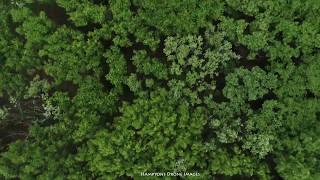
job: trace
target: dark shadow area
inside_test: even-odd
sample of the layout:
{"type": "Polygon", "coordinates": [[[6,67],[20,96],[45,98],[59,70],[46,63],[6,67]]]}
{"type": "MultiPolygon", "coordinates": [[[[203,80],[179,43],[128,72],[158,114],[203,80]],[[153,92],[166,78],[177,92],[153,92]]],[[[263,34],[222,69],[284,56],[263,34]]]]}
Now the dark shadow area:
{"type": "Polygon", "coordinates": [[[150,46],[145,45],[142,43],[137,41],[134,35],[130,33],[128,37],[133,46],[127,47],[120,47],[120,49],[126,60],[127,64],[127,66],[128,74],[137,72],[136,71],[136,67],[133,65],[132,58],[134,55],[134,51],[145,50],[147,53],[148,57],[154,58],[162,60],[165,59],[165,54],[163,53],[164,43],[164,37],[161,38],[161,42],[159,45],[158,49],[154,52],[148,47],[150,46]]]}
{"type": "Polygon", "coordinates": [[[267,66],[269,66],[268,58],[266,53],[260,50],[257,54],[254,60],[249,60],[248,57],[250,51],[245,46],[238,44],[240,45],[233,45],[232,49],[236,54],[240,56],[240,58],[237,62],[237,67],[243,67],[250,70],[251,69],[256,66],[262,68],[260,69],[266,70],[267,66]]]}
{"type": "Polygon", "coordinates": [[[243,45],[239,44],[234,45],[232,47],[232,51],[236,53],[236,54],[240,56],[240,59],[246,59],[248,57],[249,53],[249,49],[243,45]]]}
{"type": "Polygon", "coordinates": [[[161,63],[168,64],[166,55],[165,54],[163,50],[164,50],[165,46],[165,38],[167,37],[163,36],[160,36],[160,42],[157,49],[155,50],[157,51],[151,52],[149,53],[150,57],[158,59],[161,61],[163,62],[161,63]]]}
{"type": "Polygon", "coordinates": [[[205,37],[205,34],[207,30],[205,27],[201,27],[203,28],[199,28],[198,33],[199,36],[204,37],[205,37]]]}
{"type": "Polygon", "coordinates": [[[279,32],[275,34],[275,40],[282,42],[284,37],[283,36],[283,32],[279,32]]]}
{"type": "Polygon", "coordinates": [[[269,25],[268,30],[270,32],[272,32],[276,30],[277,23],[273,22],[272,21],[269,25]]]}
{"type": "Polygon", "coordinates": [[[214,129],[212,129],[210,123],[213,117],[209,117],[208,122],[204,127],[202,131],[201,137],[202,137],[203,142],[211,142],[209,141],[213,139],[214,137],[215,139],[215,136],[214,129]]]}
{"type": "Polygon", "coordinates": [[[277,98],[277,97],[271,90],[270,92],[263,96],[263,97],[256,100],[248,101],[249,106],[250,104],[251,109],[256,110],[261,109],[263,104],[264,104],[265,101],[270,100],[276,100],[277,98]]]}
{"type": "Polygon", "coordinates": [[[133,35],[135,34],[130,34],[132,33],[128,34],[128,38],[132,44],[133,45],[129,48],[132,48],[134,50],[146,50],[148,54],[152,52],[151,51],[149,47],[149,46],[146,45],[141,42],[138,42],[135,36],[133,35]]]}
{"type": "Polygon", "coordinates": [[[303,62],[302,53],[299,53],[301,54],[297,57],[293,57],[291,58],[294,65],[297,66],[301,65],[303,62]]]}
{"type": "Polygon", "coordinates": [[[0,152],[4,152],[7,151],[9,144],[10,144],[18,140],[22,140],[26,138],[28,135],[28,125],[18,124],[8,124],[4,125],[2,122],[0,129],[0,152]]]}
{"type": "Polygon", "coordinates": [[[102,28],[102,25],[97,23],[89,23],[88,25],[84,26],[77,26],[73,25],[71,26],[72,28],[77,30],[85,34],[86,36],[89,32],[93,32],[94,30],[102,28]]]}
{"type": "Polygon", "coordinates": [[[19,23],[13,22],[13,20],[11,16],[10,16],[8,26],[9,26],[10,33],[12,33],[12,35],[18,39],[24,44],[28,41],[27,40],[24,35],[22,35],[15,30],[20,26],[22,25],[19,23]]]}
{"type": "Polygon", "coordinates": [[[90,0],[93,2],[91,3],[102,5],[106,5],[104,6],[109,5],[109,0],[90,0]]]}
{"type": "Polygon", "coordinates": [[[31,75],[27,76],[29,81],[32,81],[34,77],[39,76],[40,80],[46,80],[49,84],[50,82],[50,84],[54,82],[54,78],[51,76],[47,75],[45,71],[43,70],[45,69],[40,69],[38,70],[37,70],[33,73],[31,75]]]}
{"type": "Polygon", "coordinates": [[[243,35],[252,35],[252,33],[250,29],[250,23],[249,26],[248,24],[244,30],[243,35]]]}
{"type": "Polygon", "coordinates": [[[283,179],[279,174],[276,169],[276,164],[272,155],[267,155],[265,159],[267,163],[268,167],[270,171],[271,177],[272,175],[272,180],[283,180],[283,179]]]}
{"type": "Polygon", "coordinates": [[[129,74],[134,73],[136,72],[136,68],[133,63],[132,58],[134,54],[134,49],[130,47],[121,47],[120,50],[122,54],[126,60],[127,66],[127,73],[129,74]]]}
{"type": "Polygon", "coordinates": [[[123,175],[121,176],[116,178],[116,180],[133,180],[133,178],[129,176],[123,175]]]}
{"type": "Polygon", "coordinates": [[[224,102],[228,102],[230,100],[223,95],[223,90],[226,84],[226,80],[225,79],[226,75],[223,73],[219,73],[219,75],[214,78],[216,79],[214,79],[216,83],[216,88],[213,95],[213,100],[218,103],[224,102]]]}
{"type": "Polygon", "coordinates": [[[249,23],[250,23],[255,20],[255,17],[250,15],[245,14],[245,13],[238,10],[231,8],[233,7],[227,6],[226,5],[225,10],[223,14],[224,16],[232,18],[236,20],[240,20],[242,19],[249,23]]]}
{"type": "MultiPolygon", "coordinates": [[[[163,51],[163,50],[165,47],[165,41],[166,37],[164,36],[160,36],[160,41],[156,50],[154,51],[151,50],[149,46],[142,43],[143,42],[138,42],[136,38],[133,34],[129,34],[128,39],[129,37],[130,42],[134,43],[133,44],[130,48],[132,48],[132,52],[134,50],[144,50],[148,53],[147,54],[149,57],[158,59],[162,61],[166,64],[166,56],[163,51]]],[[[151,29],[150,31],[152,31],[151,29]]],[[[154,29],[153,31],[155,31],[154,29]]]]}
{"type": "Polygon", "coordinates": [[[138,14],[139,8],[140,7],[136,5],[133,1],[134,0],[130,0],[130,10],[133,14],[137,15],[135,14],[138,14]]]}
{"type": "Polygon", "coordinates": [[[298,23],[298,25],[302,25],[303,23],[304,22],[305,22],[307,16],[308,18],[308,15],[304,13],[297,11],[295,11],[293,15],[294,19],[293,17],[293,21],[298,23]]]}
{"type": "MultiPolygon", "coordinates": [[[[110,70],[110,69],[107,62],[107,58],[103,57],[100,58],[99,67],[101,71],[99,75],[99,80],[100,82],[103,86],[103,92],[108,92],[114,87],[111,83],[111,82],[106,79],[106,76],[110,70]]],[[[113,44],[112,40],[102,39],[100,39],[100,42],[105,50],[110,49],[110,48],[113,44]]]]}
{"type": "Polygon", "coordinates": [[[95,23],[91,23],[85,26],[80,26],[82,27],[75,26],[69,18],[70,18],[65,9],[59,6],[54,2],[50,3],[40,3],[38,2],[32,5],[32,7],[33,11],[37,14],[39,14],[40,11],[44,11],[50,20],[51,20],[58,26],[66,25],[67,26],[75,30],[81,31],[81,32],[85,33],[85,35],[89,32],[93,31],[102,27],[101,24],[95,23]]]}
{"type": "Polygon", "coordinates": [[[312,91],[308,89],[307,88],[305,97],[308,98],[312,99],[316,99],[316,97],[314,93],[312,92],[310,92],[312,91]]]}
{"type": "Polygon", "coordinates": [[[70,25],[69,17],[66,12],[65,9],[59,6],[55,3],[49,3],[51,4],[44,3],[46,4],[41,4],[37,3],[38,8],[37,6],[38,11],[44,11],[50,20],[51,19],[56,25],[60,26],[65,25],[70,25]]]}
{"type": "Polygon", "coordinates": [[[106,74],[107,75],[109,71],[109,67],[105,61],[104,63],[100,63],[100,66],[102,70],[100,75],[99,77],[99,81],[102,85],[103,87],[102,91],[104,92],[108,92],[115,87],[113,85],[110,81],[109,82],[106,78],[106,74]]]}
{"type": "Polygon", "coordinates": [[[74,96],[77,94],[78,86],[71,81],[63,81],[62,83],[57,86],[58,87],[53,88],[51,93],[58,91],[63,92],[67,92],[70,98],[76,97],[74,96]]]}
{"type": "Polygon", "coordinates": [[[9,103],[8,99],[8,95],[7,94],[3,94],[3,96],[0,96],[0,107],[5,105],[9,103]]]}
{"type": "Polygon", "coordinates": [[[268,63],[268,58],[266,52],[260,50],[256,56],[254,61],[256,61],[256,66],[260,67],[262,69],[266,70],[266,67],[270,65],[269,61],[268,63]]]}
{"type": "Polygon", "coordinates": [[[134,94],[127,85],[123,85],[123,93],[119,98],[120,100],[118,101],[122,102],[125,101],[131,103],[133,102],[135,96],[134,95],[134,94]]]}
{"type": "Polygon", "coordinates": [[[289,43],[288,42],[289,47],[293,48],[294,49],[298,48],[297,47],[297,46],[296,42],[292,41],[289,43]]]}
{"type": "Polygon", "coordinates": [[[72,143],[68,143],[70,144],[66,144],[63,149],[69,153],[72,154],[77,154],[78,150],[78,148],[77,148],[79,145],[72,143]]]}
{"type": "Polygon", "coordinates": [[[1,121],[0,132],[0,152],[6,151],[9,144],[14,142],[17,140],[21,140],[25,139],[28,135],[29,126],[34,122],[38,120],[41,120],[45,117],[43,116],[44,110],[42,104],[42,100],[39,98],[32,98],[34,99],[21,100],[17,100],[16,104],[7,103],[5,107],[9,110],[5,121],[1,121]]]}
{"type": "Polygon", "coordinates": [[[316,119],[319,120],[320,120],[320,112],[316,112],[316,119]]]}

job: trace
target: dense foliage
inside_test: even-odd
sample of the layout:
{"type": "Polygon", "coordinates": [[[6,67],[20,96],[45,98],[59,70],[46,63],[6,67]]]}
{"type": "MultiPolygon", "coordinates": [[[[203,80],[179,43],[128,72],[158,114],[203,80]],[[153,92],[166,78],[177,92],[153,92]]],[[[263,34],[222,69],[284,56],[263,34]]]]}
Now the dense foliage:
{"type": "MultiPolygon", "coordinates": [[[[0,179],[139,179],[142,172],[200,172],[200,179],[262,179],[315,180],[320,179],[320,18],[320,2],[316,0],[254,0],[198,0],[31,0],[1,0],[0,6],[0,179]]],[[[166,177],[173,180],[178,177],[166,177]]]]}

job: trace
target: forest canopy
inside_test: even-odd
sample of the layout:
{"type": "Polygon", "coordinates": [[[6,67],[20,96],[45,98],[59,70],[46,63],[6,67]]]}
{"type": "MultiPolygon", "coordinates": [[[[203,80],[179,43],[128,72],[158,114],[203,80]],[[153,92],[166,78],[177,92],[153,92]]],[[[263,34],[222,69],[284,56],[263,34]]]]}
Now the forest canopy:
{"type": "Polygon", "coordinates": [[[316,0],[152,0],[1,0],[0,5],[0,179],[140,179],[142,173],[162,172],[181,173],[197,173],[199,177],[165,177],[169,179],[255,179],[320,180],[320,1],[316,0]]]}

